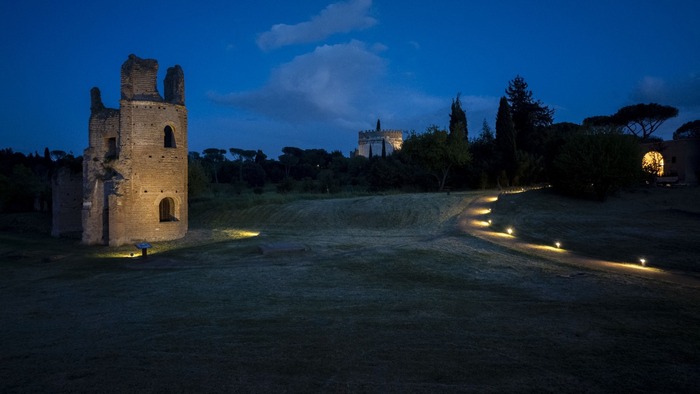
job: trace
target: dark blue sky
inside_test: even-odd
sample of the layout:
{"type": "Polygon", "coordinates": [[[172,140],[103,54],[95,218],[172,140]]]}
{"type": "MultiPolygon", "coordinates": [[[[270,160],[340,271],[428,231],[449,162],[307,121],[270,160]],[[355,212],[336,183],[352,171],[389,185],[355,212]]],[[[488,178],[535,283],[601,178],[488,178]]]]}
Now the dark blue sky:
{"type": "Polygon", "coordinates": [[[581,122],[585,117],[612,114],[622,106],[648,101],[679,107],[680,117],[668,122],[658,135],[667,138],[683,122],[700,118],[700,1],[565,1],[410,1],[370,0],[281,2],[277,0],[237,1],[172,1],[66,2],[62,1],[4,1],[0,6],[0,50],[0,148],[11,147],[22,152],[42,151],[45,146],[81,154],[86,146],[91,87],[98,86],[108,107],[118,108],[120,67],[130,53],[160,61],[159,91],[166,68],[179,63],[185,71],[186,101],[189,111],[189,150],[200,151],[209,147],[259,149],[276,158],[284,146],[338,150],[347,155],[357,144],[357,131],[374,128],[379,117],[384,128],[423,131],[429,125],[447,126],[450,101],[460,91],[472,136],[479,133],[484,118],[493,126],[499,98],[512,78],[522,74],[536,97],[556,110],[555,121],[581,122]]]}

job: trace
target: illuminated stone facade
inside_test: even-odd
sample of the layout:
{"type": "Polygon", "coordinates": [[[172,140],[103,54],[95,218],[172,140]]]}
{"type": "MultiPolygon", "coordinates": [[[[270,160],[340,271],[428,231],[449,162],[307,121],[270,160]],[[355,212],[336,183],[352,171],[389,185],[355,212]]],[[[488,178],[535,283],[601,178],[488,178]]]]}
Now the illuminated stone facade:
{"type": "Polygon", "coordinates": [[[696,185],[700,179],[700,139],[695,138],[693,139],[683,139],[666,141],[658,143],[652,143],[642,144],[642,154],[648,161],[651,156],[648,152],[657,152],[662,156],[662,160],[655,160],[660,167],[660,177],[664,178],[663,181],[671,181],[674,183],[696,185]]]}
{"type": "Polygon", "coordinates": [[[386,150],[386,154],[389,155],[395,151],[400,150],[403,142],[403,132],[400,130],[382,130],[380,131],[372,130],[360,131],[358,139],[358,147],[355,154],[359,156],[370,157],[370,148],[373,156],[380,156],[382,152],[382,145],[384,144],[386,150]]]}
{"type": "Polygon", "coordinates": [[[91,89],[91,113],[89,121],[89,145],[83,156],[82,241],[86,244],[106,244],[116,246],[131,242],[171,240],[183,237],[188,228],[187,183],[187,112],[184,101],[184,73],[179,65],[168,69],[164,84],[164,99],[157,90],[158,62],[152,59],[141,59],[131,54],[121,68],[121,97],[119,109],[106,108],[102,103],[99,88],[91,89]]]}

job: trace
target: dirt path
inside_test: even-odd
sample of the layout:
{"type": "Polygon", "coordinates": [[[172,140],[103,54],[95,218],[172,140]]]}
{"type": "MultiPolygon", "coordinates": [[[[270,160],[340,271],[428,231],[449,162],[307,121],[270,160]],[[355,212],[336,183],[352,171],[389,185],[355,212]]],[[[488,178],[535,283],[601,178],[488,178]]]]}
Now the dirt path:
{"type": "Polygon", "coordinates": [[[551,245],[529,243],[518,239],[516,231],[512,235],[494,230],[488,220],[491,204],[499,199],[499,193],[491,193],[473,200],[458,218],[458,226],[461,231],[490,242],[515,250],[570,265],[640,277],[657,280],[693,288],[700,288],[700,278],[688,274],[668,271],[653,267],[642,266],[639,262],[617,262],[591,258],[579,255],[570,251],[566,250],[564,246],[557,248],[554,240],[551,245]]]}

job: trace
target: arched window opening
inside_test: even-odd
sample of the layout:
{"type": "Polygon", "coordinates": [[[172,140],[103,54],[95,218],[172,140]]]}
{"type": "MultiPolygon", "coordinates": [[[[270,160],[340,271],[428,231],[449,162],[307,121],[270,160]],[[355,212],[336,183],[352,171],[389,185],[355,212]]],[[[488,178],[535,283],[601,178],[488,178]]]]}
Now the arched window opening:
{"type": "Polygon", "coordinates": [[[164,147],[167,148],[175,148],[176,146],[174,134],[173,129],[168,124],[164,129],[164,147]]]}
{"type": "Polygon", "coordinates": [[[175,215],[175,203],[172,198],[166,197],[160,201],[159,208],[159,216],[160,222],[178,221],[175,215]]]}
{"type": "Polygon", "coordinates": [[[650,174],[658,176],[662,176],[664,173],[664,160],[662,155],[657,151],[650,151],[645,154],[643,158],[642,167],[644,171],[650,174]]]}
{"type": "Polygon", "coordinates": [[[107,138],[105,142],[106,142],[106,148],[105,159],[109,160],[113,160],[117,158],[118,157],[117,152],[116,136],[111,138],[107,138]]]}

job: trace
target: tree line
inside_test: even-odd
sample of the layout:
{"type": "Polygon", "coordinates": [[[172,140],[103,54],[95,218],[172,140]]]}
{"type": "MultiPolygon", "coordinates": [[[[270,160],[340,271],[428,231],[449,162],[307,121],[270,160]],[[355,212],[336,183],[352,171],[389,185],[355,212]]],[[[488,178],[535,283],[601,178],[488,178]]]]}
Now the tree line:
{"type": "MultiPolygon", "coordinates": [[[[401,149],[387,156],[384,148],[380,156],[370,153],[370,157],[345,157],[338,151],[329,153],[321,149],[304,150],[286,146],[277,160],[269,159],[260,151],[246,151],[234,148],[228,150],[212,148],[190,154],[190,176],[191,192],[197,194],[206,189],[209,183],[233,183],[237,192],[246,187],[262,192],[265,184],[272,183],[280,193],[292,191],[328,193],[363,190],[437,191],[446,189],[503,188],[549,182],[565,194],[603,199],[620,188],[640,182],[645,176],[642,170],[639,143],[661,141],[653,135],[664,122],[678,114],[677,108],[653,103],[632,105],[621,108],[614,114],[589,117],[580,124],[554,122],[554,111],[535,98],[523,77],[517,75],[508,85],[500,100],[493,131],[485,119],[478,135],[470,140],[467,118],[458,93],[452,101],[448,130],[431,124],[424,132],[411,131],[407,134],[401,149]],[[225,156],[231,153],[232,161],[225,156]]],[[[700,138],[700,119],[683,125],[674,134],[674,139],[700,138]]]]}
{"type": "MultiPolygon", "coordinates": [[[[249,190],[259,194],[272,190],[279,193],[297,192],[310,193],[375,192],[388,190],[411,191],[438,191],[448,189],[466,189],[503,188],[548,182],[565,194],[603,199],[620,188],[639,182],[646,175],[641,171],[640,142],[656,142],[661,141],[653,135],[664,122],[678,114],[677,108],[654,103],[633,105],[620,108],[615,114],[588,117],[580,124],[554,122],[554,110],[536,99],[523,77],[517,76],[508,83],[500,100],[493,130],[484,118],[479,134],[470,138],[467,118],[459,94],[452,100],[447,130],[433,124],[421,132],[407,132],[401,149],[387,155],[386,149],[369,157],[345,155],[338,151],[285,147],[275,160],[259,150],[209,148],[199,152],[188,152],[190,197],[200,196],[220,184],[228,184],[235,194],[249,190]]],[[[51,176],[59,166],[67,166],[79,173],[82,158],[59,150],[25,155],[8,148],[0,151],[0,212],[51,209],[51,176]]],[[[700,119],[680,126],[673,135],[673,139],[700,138],[700,119]]]]}
{"type": "Polygon", "coordinates": [[[10,148],[0,149],[0,212],[16,212],[39,211],[47,212],[51,210],[51,180],[54,173],[60,168],[65,167],[77,174],[82,170],[82,157],[74,157],[72,153],[56,150],[51,151],[46,147],[42,156],[37,152],[26,155],[20,152],[15,152],[10,148]]]}

